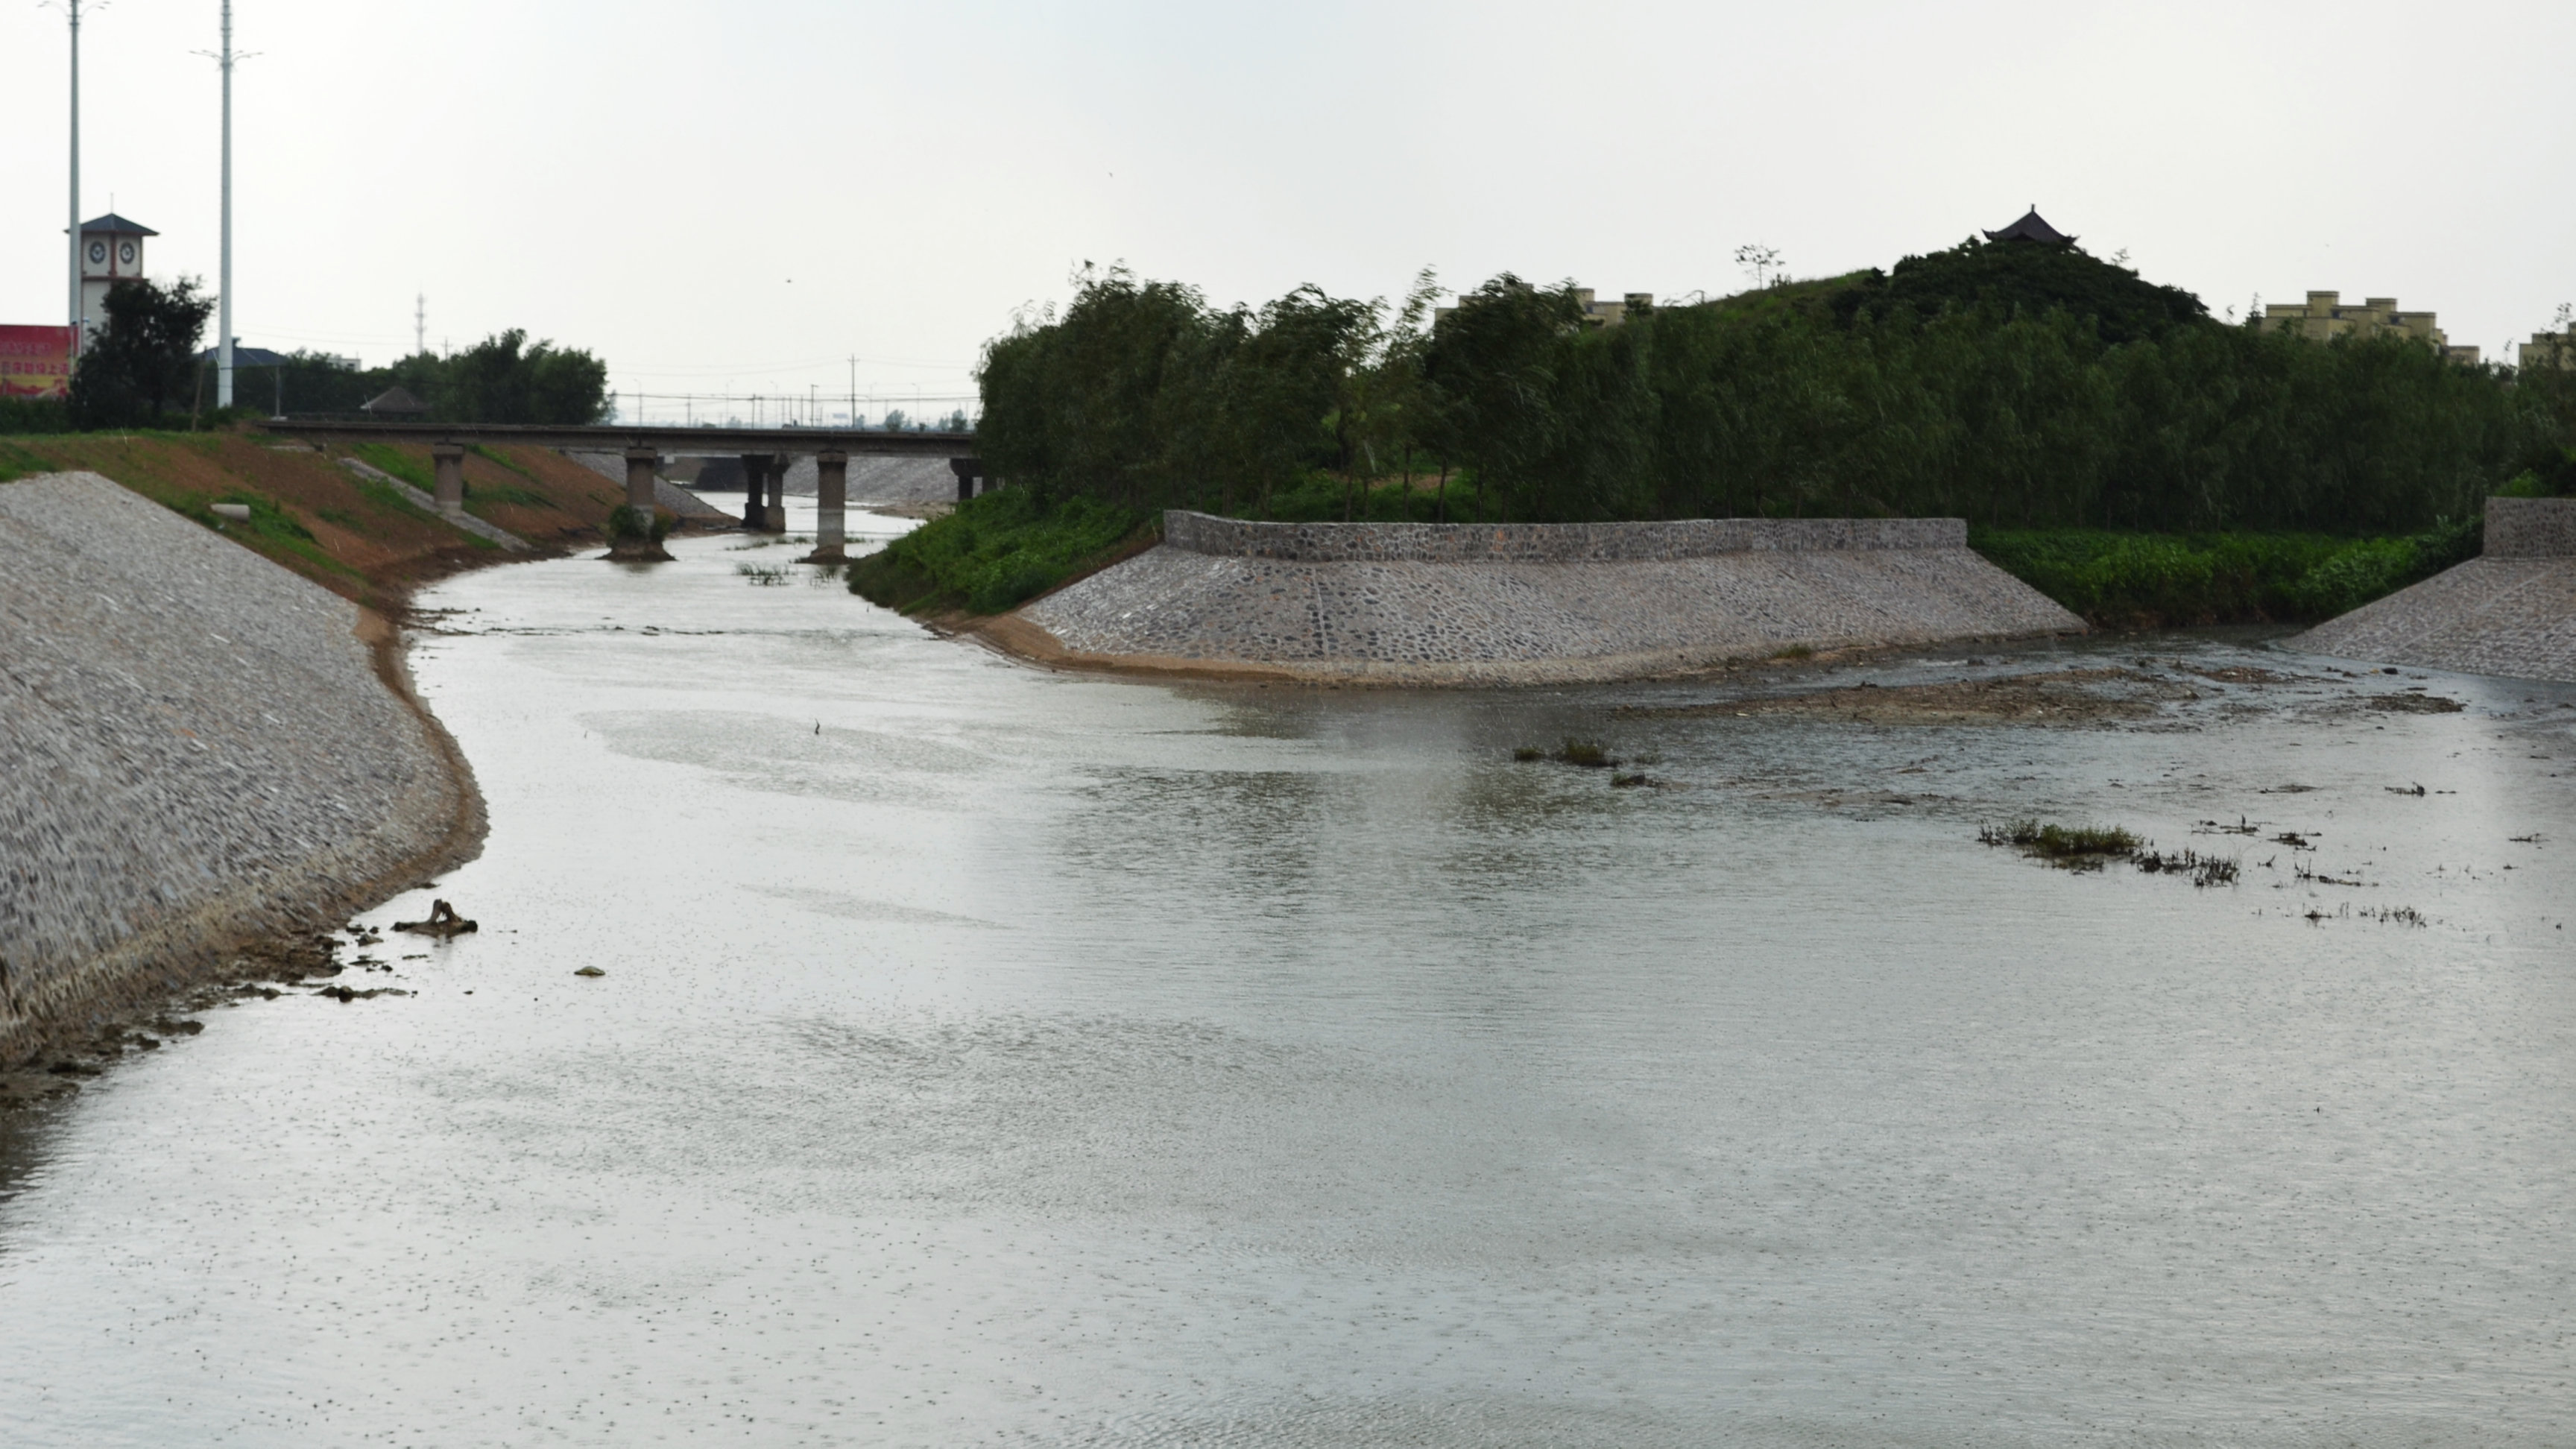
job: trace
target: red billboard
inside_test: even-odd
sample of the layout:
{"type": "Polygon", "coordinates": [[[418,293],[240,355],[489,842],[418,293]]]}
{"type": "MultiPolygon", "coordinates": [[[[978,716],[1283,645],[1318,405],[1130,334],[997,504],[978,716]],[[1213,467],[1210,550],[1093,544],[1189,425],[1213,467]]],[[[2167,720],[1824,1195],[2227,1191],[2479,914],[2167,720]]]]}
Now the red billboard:
{"type": "Polygon", "coordinates": [[[73,368],[75,329],[68,326],[0,325],[0,397],[18,399],[67,397],[73,368]]]}

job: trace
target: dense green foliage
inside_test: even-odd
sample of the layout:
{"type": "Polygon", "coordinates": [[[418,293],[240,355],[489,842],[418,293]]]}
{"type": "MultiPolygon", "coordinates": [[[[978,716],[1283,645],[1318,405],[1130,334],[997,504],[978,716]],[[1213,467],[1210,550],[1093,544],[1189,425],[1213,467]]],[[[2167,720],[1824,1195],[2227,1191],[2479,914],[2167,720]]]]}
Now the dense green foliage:
{"type": "Polygon", "coordinates": [[[216,299],[201,293],[195,278],[182,278],[166,289],[144,278],[109,286],[102,304],[107,321],[81,354],[72,378],[68,413],[72,423],[83,429],[144,427],[161,422],[170,411],[188,412],[193,402],[193,354],[216,299]]]}
{"type": "Polygon", "coordinates": [[[0,435],[56,434],[72,430],[68,403],[60,399],[20,399],[0,398],[0,435]]]}
{"type": "Polygon", "coordinates": [[[878,603],[910,612],[957,609],[980,614],[999,613],[1152,541],[1157,524],[1151,513],[1113,503],[1079,496],[1052,498],[1014,487],[962,502],[953,514],[926,524],[849,566],[850,590],[878,603]]]}
{"type": "Polygon", "coordinates": [[[606,364],[583,350],[558,348],[547,340],[527,347],[525,331],[513,328],[443,360],[436,370],[423,378],[430,391],[423,395],[434,419],[507,424],[583,424],[606,420],[606,364]]]}
{"type": "MultiPolygon", "coordinates": [[[[510,329],[446,357],[421,352],[382,367],[360,370],[329,354],[298,350],[278,366],[236,367],[237,400],[263,414],[359,416],[363,405],[392,387],[401,386],[429,406],[431,420],[491,423],[584,424],[606,420],[608,408],[606,363],[586,352],[541,341],[529,346],[524,330],[510,329]]],[[[207,362],[204,392],[212,397],[211,362],[207,362]]]]}
{"type": "Polygon", "coordinates": [[[2210,320],[2196,299],[2068,247],[1972,243],[1891,269],[1713,302],[1635,310],[1623,326],[1587,327],[1570,289],[1495,277],[1429,325],[1427,280],[1398,308],[1301,289],[1262,308],[1215,309],[1194,289],[1113,272],[1085,274],[1064,314],[1025,319],[987,349],[978,450],[993,471],[1037,495],[1265,516],[1330,479],[1341,485],[1344,516],[1361,516],[1388,476],[1472,475],[1472,502],[1447,516],[1536,520],[1825,515],[1954,515],[1988,527],[2400,534],[2475,514],[2485,493],[2576,440],[2576,375],[2462,366],[2409,339],[2308,340],[2210,320]]]}
{"type": "Polygon", "coordinates": [[[2478,552],[2478,521],[2468,518],[2414,536],[2358,539],[2309,533],[2166,535],[2083,530],[1972,530],[1971,546],[1990,560],[2089,621],[2118,626],[2139,626],[2323,620],[2463,561],[2478,552]]]}
{"type": "Polygon", "coordinates": [[[1972,239],[1952,250],[1903,259],[1886,275],[1873,269],[1846,280],[1830,299],[1836,314],[1847,322],[1863,312],[1885,319],[1905,310],[1919,316],[1980,307],[2035,314],[2054,309],[2092,319],[2101,340],[2110,345],[2165,336],[2180,325],[2207,320],[2207,310],[2197,297],[2180,289],[2149,283],[2125,268],[2100,262],[2074,247],[2017,244],[1987,245],[1972,239]]]}
{"type": "Polygon", "coordinates": [[[1419,288],[1391,329],[1383,304],[1335,299],[1306,286],[1259,309],[1213,310],[1197,290],[1172,283],[1142,283],[1116,270],[1085,276],[1064,318],[1020,325],[988,348],[981,370],[983,412],[977,427],[977,451],[995,473],[1032,494],[1088,496],[1132,509],[1194,507],[1220,512],[1257,511],[1319,466],[1379,477],[1400,465],[1403,443],[1419,430],[1406,411],[1415,396],[1429,287],[1419,288]]]}

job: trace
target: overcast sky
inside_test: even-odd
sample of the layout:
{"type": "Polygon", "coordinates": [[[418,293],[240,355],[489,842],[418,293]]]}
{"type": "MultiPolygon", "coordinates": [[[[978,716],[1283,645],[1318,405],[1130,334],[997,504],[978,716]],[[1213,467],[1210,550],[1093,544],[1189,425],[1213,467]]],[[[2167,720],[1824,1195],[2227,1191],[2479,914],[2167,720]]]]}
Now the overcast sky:
{"type": "MultiPolygon", "coordinates": [[[[620,390],[846,391],[871,392],[966,393],[977,352],[1021,304],[1060,298],[1085,259],[1198,283],[1217,301],[1262,300],[1305,281],[1348,295],[1398,294],[1423,265],[1460,288],[1504,269],[1621,292],[1737,291],[1739,243],[1775,245],[1798,276],[1883,264],[2009,222],[2031,203],[2090,250],[2199,293],[2215,312],[2328,288],[2435,309],[2452,339],[2499,352],[2576,298],[2576,187],[2569,186],[2576,4],[2556,3],[1739,4],[878,4],[791,0],[447,0],[413,4],[239,0],[236,108],[237,332],[253,344],[350,352],[375,365],[411,349],[415,294],[425,293],[432,348],[513,326],[603,355],[620,390]]],[[[216,0],[113,0],[83,25],[84,216],[114,209],[155,229],[153,273],[217,273],[218,113],[216,0]]],[[[13,144],[0,154],[0,323],[64,320],[66,49],[62,9],[0,0],[0,75],[13,144]]]]}

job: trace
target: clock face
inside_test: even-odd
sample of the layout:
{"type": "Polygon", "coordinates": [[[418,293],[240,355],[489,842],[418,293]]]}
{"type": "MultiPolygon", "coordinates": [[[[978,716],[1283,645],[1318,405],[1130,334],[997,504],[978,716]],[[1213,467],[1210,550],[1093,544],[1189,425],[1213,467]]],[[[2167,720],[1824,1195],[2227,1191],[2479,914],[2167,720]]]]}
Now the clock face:
{"type": "Polygon", "coordinates": [[[120,262],[125,265],[131,265],[135,262],[137,251],[135,243],[127,241],[120,244],[118,251],[120,262]]]}
{"type": "Polygon", "coordinates": [[[107,254],[107,245],[102,241],[93,241],[88,248],[89,259],[94,264],[100,264],[105,262],[107,254]]]}

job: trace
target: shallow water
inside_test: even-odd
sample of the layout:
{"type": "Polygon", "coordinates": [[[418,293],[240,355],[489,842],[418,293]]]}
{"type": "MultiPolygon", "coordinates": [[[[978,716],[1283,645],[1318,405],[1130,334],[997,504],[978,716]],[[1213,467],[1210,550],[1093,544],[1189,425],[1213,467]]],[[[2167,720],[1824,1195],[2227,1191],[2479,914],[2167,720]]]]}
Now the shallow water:
{"type": "MultiPolygon", "coordinates": [[[[413,657],[423,691],[473,759],[493,817],[487,852],[438,884],[484,931],[441,947],[385,941],[413,998],[251,1000],[18,1128],[16,1187],[0,1211],[0,1441],[15,1445],[317,1444],[2560,1445],[2576,1441],[2576,954],[2561,923],[2576,912],[2576,690],[2415,674],[2356,681],[2251,641],[2169,637],[2062,649],[2068,661],[2261,665],[2297,682],[2228,686],[2122,728],[1874,727],[1773,716],[1616,714],[1746,692],[1991,672],[1950,656],[1719,682],[1497,695],[1154,685],[1045,674],[925,633],[830,586],[752,587],[734,568],[800,552],[694,539],[656,570],[563,560],[460,577],[424,602],[456,611],[413,657]],[[2050,870],[1974,841],[1979,822],[2023,815],[2108,822],[2243,859],[2239,885],[2050,870]],[[1571,734],[1600,739],[1672,788],[1611,789],[1603,773],[1509,758],[1571,734]],[[2471,702],[2457,715],[2364,712],[2351,696],[2416,685],[2471,702]],[[2244,816],[2263,837],[2193,836],[2193,822],[2244,816]]],[[[367,919],[423,915],[419,891],[367,919]]]]}

